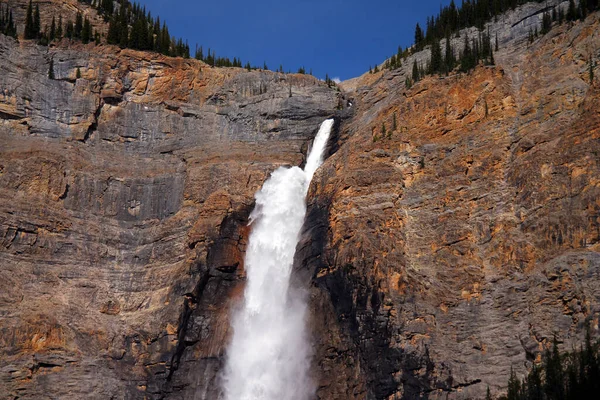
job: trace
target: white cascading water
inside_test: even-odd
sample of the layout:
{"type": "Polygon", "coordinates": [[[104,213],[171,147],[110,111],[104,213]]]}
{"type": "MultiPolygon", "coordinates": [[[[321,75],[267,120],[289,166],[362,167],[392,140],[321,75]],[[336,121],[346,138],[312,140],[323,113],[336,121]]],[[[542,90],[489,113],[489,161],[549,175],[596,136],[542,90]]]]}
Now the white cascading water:
{"type": "Polygon", "coordinates": [[[275,171],[256,195],[256,205],[249,219],[253,227],[249,240],[245,261],[247,280],[242,307],[235,313],[232,320],[233,336],[228,349],[223,379],[223,392],[226,400],[308,400],[314,393],[314,386],[309,376],[311,349],[305,324],[306,302],[303,296],[289,289],[294,255],[306,212],[305,198],[313,175],[323,161],[323,155],[334,120],[328,119],[322,123],[315,139],[304,169],[297,167],[288,168],[282,167],[275,171]]]}

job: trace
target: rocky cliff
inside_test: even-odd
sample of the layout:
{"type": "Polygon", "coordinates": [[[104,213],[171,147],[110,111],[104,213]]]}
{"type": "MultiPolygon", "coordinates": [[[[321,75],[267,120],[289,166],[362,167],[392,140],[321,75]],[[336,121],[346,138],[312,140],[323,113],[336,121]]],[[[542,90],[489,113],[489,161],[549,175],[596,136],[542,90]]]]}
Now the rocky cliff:
{"type": "Polygon", "coordinates": [[[313,320],[318,351],[319,397],[345,399],[484,398],[488,385],[494,396],[504,393],[511,367],[522,377],[556,335],[566,351],[581,342],[587,325],[597,337],[600,312],[600,96],[597,82],[591,86],[588,59],[600,57],[599,14],[592,15],[583,22],[559,26],[530,44],[519,29],[540,14],[523,7],[505,18],[520,24],[492,25],[491,31],[504,25],[506,41],[496,54],[497,65],[464,74],[427,78],[408,90],[404,84],[407,69],[364,76],[346,84],[355,107],[353,117],[342,125],[340,136],[344,144],[324,164],[311,191],[311,207],[297,263],[312,279],[313,320]]]}
{"type": "MultiPolygon", "coordinates": [[[[209,67],[201,62],[103,46],[63,42],[49,48],[0,36],[0,398],[118,398],[217,399],[218,379],[228,335],[230,307],[244,289],[243,259],[254,193],[277,166],[301,164],[309,142],[322,120],[335,114],[337,121],[328,159],[316,175],[309,195],[309,213],[296,259],[298,282],[309,287],[315,347],[314,373],[320,399],[482,398],[488,385],[495,396],[503,392],[511,366],[522,375],[556,333],[565,349],[580,341],[586,324],[597,337],[600,306],[600,90],[589,81],[588,59],[600,56],[599,15],[590,15],[585,21],[561,25],[529,45],[526,35],[544,4],[529,4],[489,26],[502,39],[496,67],[479,67],[470,73],[427,78],[407,90],[404,83],[408,68],[366,75],[344,84],[342,93],[309,76],[209,67]]],[[[70,0],[59,7],[82,7],[70,0]]],[[[427,50],[411,57],[425,60],[427,50]]]]}
{"type": "Polygon", "coordinates": [[[228,327],[228,300],[241,289],[247,218],[253,204],[253,196],[270,173],[280,165],[300,165],[308,144],[323,119],[332,115],[341,94],[313,77],[236,69],[215,69],[195,60],[179,59],[111,47],[63,43],[49,48],[0,36],[0,284],[0,398],[142,398],[147,397],[214,398],[214,376],[220,365],[228,327]]]}

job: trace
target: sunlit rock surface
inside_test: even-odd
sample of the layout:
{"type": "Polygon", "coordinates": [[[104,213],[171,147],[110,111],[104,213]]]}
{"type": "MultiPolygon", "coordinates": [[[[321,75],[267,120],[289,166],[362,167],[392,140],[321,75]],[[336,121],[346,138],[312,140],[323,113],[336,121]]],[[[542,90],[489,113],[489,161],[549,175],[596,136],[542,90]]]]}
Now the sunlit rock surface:
{"type": "MultiPolygon", "coordinates": [[[[296,260],[297,282],[308,285],[315,356],[312,371],[320,399],[482,398],[488,385],[495,396],[503,392],[511,366],[521,377],[556,332],[564,350],[581,340],[586,323],[597,338],[600,297],[600,83],[589,84],[588,57],[600,58],[599,16],[557,27],[529,45],[526,35],[545,4],[531,3],[489,26],[500,37],[495,66],[446,77],[429,77],[407,90],[404,83],[413,58],[400,70],[366,75],[342,84],[341,92],[309,76],[211,68],[200,62],[104,46],[62,42],[49,48],[0,36],[0,393],[8,398],[118,398],[216,399],[229,331],[230,306],[243,292],[243,261],[254,194],[277,166],[302,164],[308,145],[324,118],[337,116],[328,158],[316,174],[309,192],[309,210],[296,260]],[[381,138],[382,123],[389,133],[396,113],[396,130],[381,138]]],[[[73,1],[51,1],[63,12],[85,6],[73,1]]],[[[427,50],[411,57],[426,61],[427,50]]]]}
{"type": "Polygon", "coordinates": [[[479,67],[473,72],[445,77],[429,77],[406,90],[403,71],[368,74],[350,83],[355,111],[351,120],[343,122],[340,140],[345,141],[315,177],[304,242],[297,263],[313,274],[315,339],[319,350],[318,369],[321,379],[320,398],[483,398],[488,385],[495,396],[505,390],[511,366],[521,377],[556,333],[566,351],[581,342],[586,323],[597,337],[600,297],[600,83],[590,86],[587,60],[591,55],[597,59],[600,41],[598,13],[581,22],[561,25],[532,43],[516,38],[496,53],[496,67],[479,67]],[[395,113],[398,129],[390,133],[395,113]],[[382,124],[388,133],[382,138],[382,124]]]}

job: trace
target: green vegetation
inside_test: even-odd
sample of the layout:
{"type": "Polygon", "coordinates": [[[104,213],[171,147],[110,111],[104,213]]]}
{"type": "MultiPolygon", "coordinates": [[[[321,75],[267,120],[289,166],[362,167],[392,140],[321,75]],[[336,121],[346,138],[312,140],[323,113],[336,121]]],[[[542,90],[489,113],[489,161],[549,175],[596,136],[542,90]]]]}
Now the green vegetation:
{"type": "Polygon", "coordinates": [[[34,31],[33,9],[32,2],[31,0],[30,1],[27,8],[26,15],[25,27],[24,36],[25,39],[34,39],[38,37],[39,33],[34,31]]]}
{"type": "MultiPolygon", "coordinates": [[[[92,42],[99,44],[103,42],[125,48],[155,52],[170,56],[190,58],[190,49],[188,43],[179,38],[172,37],[166,24],[159,16],[155,17],[140,4],[126,0],[79,0],[80,3],[86,4],[96,9],[108,25],[108,32],[105,36],[94,30],[91,21],[78,12],[74,21],[68,20],[63,23],[62,15],[53,16],[51,25],[41,28],[40,5],[30,0],[27,8],[24,34],[24,38],[30,40],[37,40],[40,45],[47,45],[53,41],[65,38],[72,40],[78,40],[85,44],[92,42]]],[[[215,67],[244,67],[249,70],[260,69],[256,66],[250,66],[249,62],[243,64],[240,58],[217,57],[215,51],[208,50],[207,55],[203,53],[202,47],[196,46],[195,58],[215,67]]],[[[0,33],[8,36],[17,37],[17,29],[13,19],[13,13],[8,5],[0,4],[0,33]]],[[[306,74],[306,70],[304,65],[297,70],[301,74],[306,74]]],[[[284,73],[283,68],[280,64],[279,72],[284,73]]],[[[267,71],[266,61],[262,69],[267,71]]],[[[312,68],[308,74],[312,75],[312,68]]]]}
{"type": "MultiPolygon", "coordinates": [[[[153,51],[166,55],[190,58],[189,45],[180,38],[172,37],[165,22],[161,22],[160,17],[154,18],[150,12],[136,2],[131,3],[127,0],[119,0],[119,6],[115,9],[113,4],[105,0],[93,3],[109,24],[108,33],[106,39],[107,43],[138,50],[153,51]]],[[[92,4],[89,0],[79,0],[85,3],[92,4]]]]}
{"type": "Polygon", "coordinates": [[[578,350],[574,350],[569,353],[560,354],[558,350],[558,343],[555,336],[552,349],[545,351],[541,365],[534,365],[522,382],[519,380],[512,369],[508,383],[507,395],[501,399],[510,400],[573,400],[596,399],[600,390],[600,343],[593,344],[588,330],[584,346],[578,350]]]}
{"type": "MultiPolygon", "coordinates": [[[[216,67],[235,67],[242,68],[242,60],[235,57],[231,60],[226,57],[217,57],[215,51],[209,48],[206,57],[204,53],[202,46],[196,48],[195,54],[194,58],[203,61],[209,65],[216,67]]],[[[244,67],[249,70],[251,70],[250,64],[248,62],[244,67]]]]}
{"type": "MultiPolygon", "coordinates": [[[[416,60],[413,64],[411,77],[406,79],[406,86],[410,87],[428,74],[447,74],[452,71],[458,66],[461,72],[467,72],[481,63],[493,66],[495,62],[493,52],[499,50],[497,34],[492,47],[490,33],[484,31],[484,27],[487,22],[494,20],[501,14],[523,4],[534,1],[541,4],[544,0],[463,0],[459,6],[452,0],[449,5],[441,8],[437,16],[428,17],[425,30],[417,23],[415,28],[414,39],[414,45],[403,50],[399,47],[398,52],[385,62],[385,67],[392,70],[401,67],[404,59],[428,46],[431,51],[431,57],[427,65],[418,65],[416,60]],[[458,38],[459,30],[473,26],[480,30],[476,38],[465,37],[461,51],[457,52],[452,47],[451,37],[458,38]],[[444,39],[444,52],[440,47],[444,39]]],[[[570,0],[566,16],[561,7],[549,7],[544,11],[539,33],[544,34],[550,31],[553,22],[562,23],[564,19],[571,21],[583,18],[590,12],[599,9],[600,0],[581,0],[577,6],[574,0],[570,0]]],[[[529,41],[533,42],[538,35],[537,25],[529,34],[529,41]]]]}
{"type": "Polygon", "coordinates": [[[0,34],[2,34],[16,38],[17,36],[17,30],[13,18],[12,10],[9,9],[8,4],[5,8],[1,3],[0,5],[0,34]]]}
{"type": "Polygon", "coordinates": [[[325,81],[328,87],[335,87],[337,86],[335,82],[330,78],[328,74],[326,74],[325,81]]]}

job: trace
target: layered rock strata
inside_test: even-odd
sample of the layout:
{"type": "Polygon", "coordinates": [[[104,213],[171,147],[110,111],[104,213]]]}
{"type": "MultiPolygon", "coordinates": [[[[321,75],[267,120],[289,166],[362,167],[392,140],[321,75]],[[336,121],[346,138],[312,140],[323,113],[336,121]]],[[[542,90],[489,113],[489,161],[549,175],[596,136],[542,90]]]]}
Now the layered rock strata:
{"type": "MultiPolygon", "coordinates": [[[[600,308],[600,113],[600,91],[589,79],[589,59],[600,59],[599,15],[557,27],[529,44],[527,30],[541,19],[540,10],[557,2],[527,4],[490,24],[490,32],[500,37],[495,66],[443,77],[428,77],[407,90],[404,83],[414,59],[425,62],[428,50],[412,55],[402,69],[365,75],[342,85],[344,94],[309,76],[211,68],[200,62],[102,46],[62,42],[46,48],[0,36],[0,393],[7,398],[122,398],[217,399],[219,373],[228,336],[230,308],[243,292],[243,260],[254,193],[277,166],[302,164],[307,145],[324,118],[337,116],[328,159],[315,177],[309,195],[308,217],[296,258],[297,282],[308,287],[315,352],[313,371],[320,399],[482,398],[488,386],[494,395],[503,393],[511,366],[522,377],[556,333],[564,350],[579,342],[587,325],[597,337],[600,308]]],[[[94,12],[74,1],[48,2],[57,8],[94,12]]]]}
{"type": "Polygon", "coordinates": [[[339,102],[340,93],[311,76],[210,67],[200,62],[102,46],[74,44],[49,48],[0,36],[0,307],[0,393],[9,398],[215,398],[215,379],[227,337],[229,299],[241,290],[248,215],[255,192],[277,166],[301,164],[309,141],[339,102]]]}
{"type": "Polygon", "coordinates": [[[531,44],[518,35],[495,54],[497,65],[445,77],[428,77],[408,90],[404,84],[407,70],[368,74],[349,84],[355,109],[353,117],[342,125],[340,136],[346,142],[328,159],[314,180],[308,220],[296,264],[312,278],[313,322],[317,347],[317,370],[320,377],[319,399],[484,398],[488,386],[495,397],[505,391],[511,366],[521,378],[556,335],[564,351],[581,342],[587,325],[597,338],[600,307],[600,92],[598,82],[590,83],[589,60],[600,58],[599,14],[594,14],[582,22],[557,26],[531,44]]]}

